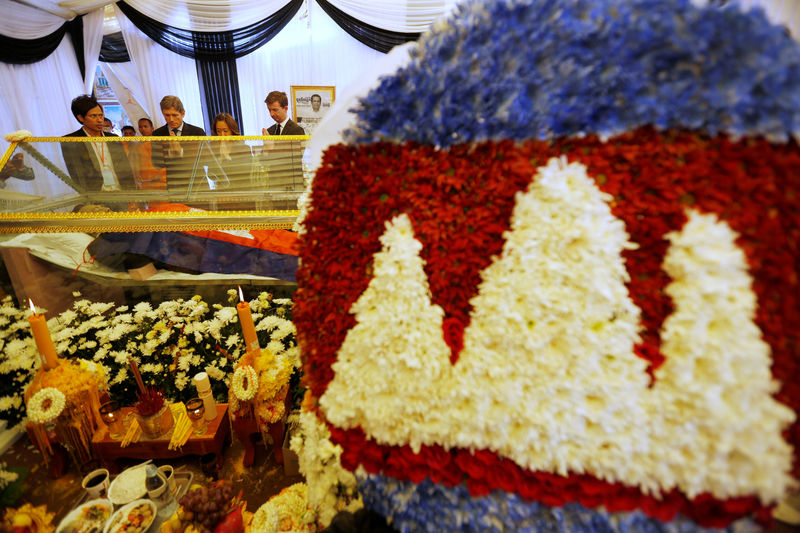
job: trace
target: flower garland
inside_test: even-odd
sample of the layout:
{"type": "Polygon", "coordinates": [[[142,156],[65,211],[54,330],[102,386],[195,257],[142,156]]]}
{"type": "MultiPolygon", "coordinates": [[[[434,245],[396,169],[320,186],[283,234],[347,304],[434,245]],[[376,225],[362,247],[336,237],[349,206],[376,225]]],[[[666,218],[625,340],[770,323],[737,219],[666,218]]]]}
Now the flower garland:
{"type": "Polygon", "coordinates": [[[64,394],[56,388],[51,387],[47,387],[40,390],[31,397],[28,403],[27,408],[28,417],[36,423],[45,424],[55,420],[62,412],[66,404],[66,399],[64,394]]]}
{"type": "Polygon", "coordinates": [[[250,527],[254,533],[273,533],[281,531],[306,532],[310,530],[309,526],[314,522],[306,502],[308,488],[305,483],[297,483],[284,489],[277,495],[272,497],[257,510],[253,517],[250,527]]]}
{"type": "Polygon", "coordinates": [[[252,366],[248,365],[244,365],[235,370],[232,380],[232,389],[237,399],[241,401],[248,401],[254,398],[258,390],[258,376],[252,366]]]}
{"type": "MultiPolygon", "coordinates": [[[[755,322],[772,352],[772,376],[783,384],[776,397],[797,411],[800,406],[800,391],[792,386],[800,376],[793,350],[800,322],[795,293],[785,288],[793,282],[793,228],[798,227],[800,156],[795,145],[775,146],[756,140],[733,142],[689,132],[658,132],[645,128],[604,141],[593,136],[543,143],[490,142],[438,151],[432,147],[384,144],[360,148],[337,146],[327,149],[325,165],[317,172],[298,279],[303,289],[297,301],[295,319],[307,359],[305,369],[312,396],[321,399],[335,373],[330,369],[356,319],[348,311],[369,286],[374,268],[371,258],[381,250],[381,226],[402,211],[411,215],[433,302],[444,310],[444,324],[455,323],[455,337],[469,325],[473,297],[491,257],[501,253],[517,192],[526,188],[540,163],[565,153],[570,161],[581,162],[601,190],[612,197],[611,213],[623,221],[638,249],[624,251],[628,293],[641,314],[641,339],[634,352],[647,362],[652,377],[666,358],[661,346],[661,327],[675,307],[665,290],[671,279],[661,268],[669,243],[663,236],[684,226],[687,206],[701,213],[716,213],[738,234],[736,245],[744,249],[758,305],[755,322]],[[327,328],[315,327],[323,315],[327,328]],[[342,234],[342,223],[353,229],[342,234]]],[[[696,500],[673,490],[652,497],[628,486],[572,473],[557,482],[543,474],[519,468],[491,452],[481,452],[479,461],[468,460],[460,448],[437,451],[435,446],[423,445],[418,456],[409,448],[378,445],[358,429],[343,431],[332,427],[332,441],[343,445],[342,465],[351,470],[361,463],[371,472],[384,472],[403,479],[421,480],[426,476],[453,484],[465,480],[476,495],[508,485],[527,497],[557,505],[578,499],[615,510],[638,507],[667,521],[680,512],[703,523],[722,523],[763,508],[751,497],[696,500]]],[[[800,439],[797,421],[786,434],[796,450],[800,439]]]]}
{"type": "Polygon", "coordinates": [[[299,414],[299,428],[292,432],[290,447],[298,456],[299,468],[306,480],[308,487],[307,499],[309,508],[314,511],[317,523],[323,527],[327,527],[336,514],[341,511],[354,512],[363,507],[363,503],[357,491],[355,475],[342,467],[339,459],[343,448],[330,442],[330,433],[326,425],[321,422],[314,413],[304,410],[299,414]]]}

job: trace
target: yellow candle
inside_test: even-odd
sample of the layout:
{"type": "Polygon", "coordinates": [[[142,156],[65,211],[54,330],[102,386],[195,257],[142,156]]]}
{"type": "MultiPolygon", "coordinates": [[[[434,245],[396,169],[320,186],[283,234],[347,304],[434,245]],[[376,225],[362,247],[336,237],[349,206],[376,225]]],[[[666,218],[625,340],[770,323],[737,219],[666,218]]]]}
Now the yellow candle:
{"type": "Polygon", "coordinates": [[[239,288],[240,301],[236,306],[242,329],[246,347],[247,353],[259,351],[260,349],[256,332],[250,309],[248,302],[244,301],[243,294],[240,286],[239,288]]]}
{"type": "Polygon", "coordinates": [[[46,318],[41,314],[36,314],[32,300],[28,299],[33,314],[28,318],[37,347],[40,353],[44,358],[44,363],[45,369],[53,369],[57,367],[59,363],[55,348],[47,326],[46,318]]]}

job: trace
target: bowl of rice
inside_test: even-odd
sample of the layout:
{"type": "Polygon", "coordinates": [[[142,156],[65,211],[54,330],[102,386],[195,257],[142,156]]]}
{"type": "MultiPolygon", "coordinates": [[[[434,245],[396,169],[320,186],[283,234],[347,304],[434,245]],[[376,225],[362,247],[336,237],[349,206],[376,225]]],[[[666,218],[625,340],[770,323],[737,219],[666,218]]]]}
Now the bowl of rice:
{"type": "Polygon", "coordinates": [[[108,497],[114,505],[118,506],[127,504],[131,502],[144,497],[146,493],[145,481],[146,475],[144,464],[124,470],[110,484],[108,492],[108,497]]]}

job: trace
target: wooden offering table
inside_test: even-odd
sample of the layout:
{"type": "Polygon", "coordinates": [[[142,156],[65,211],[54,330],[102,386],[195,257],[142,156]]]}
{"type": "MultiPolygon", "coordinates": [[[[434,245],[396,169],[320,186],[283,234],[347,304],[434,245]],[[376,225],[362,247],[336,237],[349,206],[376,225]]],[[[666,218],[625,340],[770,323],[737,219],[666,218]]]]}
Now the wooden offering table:
{"type": "MultiPolygon", "coordinates": [[[[116,461],[121,458],[144,459],[166,459],[191,455],[204,455],[212,453],[216,454],[217,467],[221,466],[223,447],[231,441],[230,425],[227,414],[228,404],[216,404],[217,414],[215,419],[207,422],[207,432],[202,435],[192,435],[182,447],[172,450],[168,449],[169,444],[174,428],[158,439],[150,440],[144,438],[123,448],[118,440],[111,439],[105,426],[98,429],[95,433],[92,440],[92,446],[96,455],[108,470],[115,474],[120,469],[116,461]]],[[[123,417],[133,408],[122,408],[123,417]]]]}

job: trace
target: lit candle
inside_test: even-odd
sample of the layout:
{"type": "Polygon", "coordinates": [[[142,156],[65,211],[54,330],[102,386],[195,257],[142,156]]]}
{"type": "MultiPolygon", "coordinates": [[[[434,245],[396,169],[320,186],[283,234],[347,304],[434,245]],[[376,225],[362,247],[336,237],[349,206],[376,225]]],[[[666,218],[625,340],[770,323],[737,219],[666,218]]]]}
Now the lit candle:
{"type": "Polygon", "coordinates": [[[240,286],[238,286],[239,291],[240,301],[236,306],[242,329],[246,347],[248,353],[259,351],[260,349],[256,332],[250,309],[248,302],[244,301],[243,293],[240,286]]]}
{"type": "Polygon", "coordinates": [[[32,314],[28,319],[32,329],[33,336],[40,354],[44,357],[44,365],[47,370],[57,368],[59,361],[56,352],[47,324],[44,314],[37,314],[33,302],[29,299],[32,314]]]}

